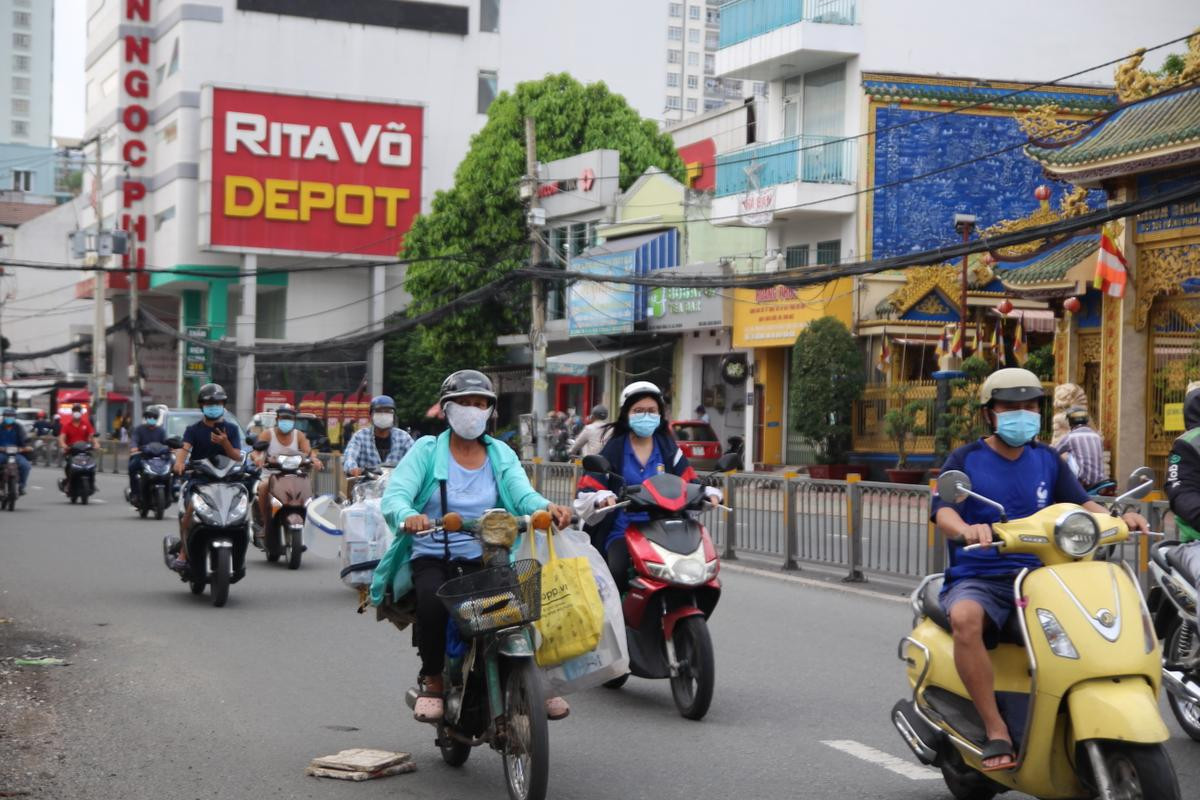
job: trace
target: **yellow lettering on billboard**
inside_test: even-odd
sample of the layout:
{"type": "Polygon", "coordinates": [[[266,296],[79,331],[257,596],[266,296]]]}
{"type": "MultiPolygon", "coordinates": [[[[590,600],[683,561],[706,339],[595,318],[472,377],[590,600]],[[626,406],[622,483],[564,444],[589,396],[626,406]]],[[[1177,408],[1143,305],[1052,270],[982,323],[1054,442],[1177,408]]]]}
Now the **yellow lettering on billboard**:
{"type": "Polygon", "coordinates": [[[300,185],[299,217],[300,221],[310,221],[312,209],[328,210],[333,208],[335,197],[335,191],[332,183],[305,181],[300,185]]]}
{"type": "Polygon", "coordinates": [[[368,226],[372,224],[374,213],[374,194],[370,186],[350,184],[342,184],[337,187],[335,217],[336,221],[342,224],[368,226]],[[361,210],[357,212],[350,211],[348,198],[358,198],[361,204],[361,210]]]}
{"type": "Polygon", "coordinates": [[[293,195],[299,188],[299,181],[269,178],[265,181],[265,209],[264,216],[269,220],[296,221],[299,215],[297,209],[287,207],[293,195]]]}
{"type": "Polygon", "coordinates": [[[225,191],[224,214],[231,217],[255,217],[262,211],[264,198],[261,184],[254,177],[229,175],[225,180],[225,191]],[[250,202],[244,205],[238,203],[238,192],[243,189],[250,192],[250,202]]]}
{"type": "Polygon", "coordinates": [[[375,195],[384,200],[385,205],[386,221],[387,227],[394,227],[397,225],[398,211],[398,205],[399,201],[409,199],[410,193],[409,189],[388,187],[375,187],[375,195]]]}

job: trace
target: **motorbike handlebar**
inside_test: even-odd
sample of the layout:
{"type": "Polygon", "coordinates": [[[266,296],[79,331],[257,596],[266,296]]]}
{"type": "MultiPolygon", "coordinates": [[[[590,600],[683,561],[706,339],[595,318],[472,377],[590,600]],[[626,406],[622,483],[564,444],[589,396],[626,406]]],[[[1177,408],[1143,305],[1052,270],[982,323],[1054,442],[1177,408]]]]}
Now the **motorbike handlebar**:
{"type": "Polygon", "coordinates": [[[966,551],[971,551],[989,548],[996,548],[1001,549],[1007,546],[1006,541],[1002,539],[995,539],[989,544],[985,545],[981,543],[970,544],[963,548],[966,551]]]}
{"type": "MultiPolygon", "coordinates": [[[[432,527],[412,534],[418,537],[423,537],[443,532],[462,533],[478,538],[478,528],[479,520],[464,520],[456,513],[452,512],[444,517],[431,519],[432,527]]],[[[541,510],[528,517],[517,517],[518,532],[523,533],[531,528],[535,530],[547,530],[551,528],[552,520],[548,511],[541,510]]],[[[580,520],[579,516],[573,514],[569,525],[576,525],[580,520]]]]}

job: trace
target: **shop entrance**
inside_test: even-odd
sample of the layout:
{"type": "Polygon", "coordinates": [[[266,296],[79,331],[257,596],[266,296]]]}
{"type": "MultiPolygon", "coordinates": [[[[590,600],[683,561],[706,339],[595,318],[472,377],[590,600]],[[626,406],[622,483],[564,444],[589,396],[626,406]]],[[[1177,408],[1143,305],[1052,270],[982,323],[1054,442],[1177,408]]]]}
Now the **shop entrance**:
{"type": "Polygon", "coordinates": [[[568,376],[559,376],[556,381],[555,411],[566,412],[570,409],[574,409],[582,417],[587,415],[590,411],[592,398],[592,378],[585,376],[578,377],[568,376]]]}

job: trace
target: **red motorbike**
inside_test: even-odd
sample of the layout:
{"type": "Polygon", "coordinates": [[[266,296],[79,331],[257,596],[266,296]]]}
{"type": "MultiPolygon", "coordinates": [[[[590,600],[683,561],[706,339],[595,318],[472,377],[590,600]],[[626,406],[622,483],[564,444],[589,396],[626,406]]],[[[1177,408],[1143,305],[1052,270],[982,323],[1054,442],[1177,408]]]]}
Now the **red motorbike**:
{"type": "MultiPolygon", "coordinates": [[[[647,513],[650,519],[630,522],[625,534],[631,565],[629,588],[622,600],[632,675],[649,679],[669,678],[675,703],[683,717],[695,720],[704,718],[711,704],[715,677],[713,646],[707,623],[720,597],[719,558],[705,527],[688,512],[704,510],[708,504],[703,486],[686,482],[674,475],[663,472],[637,486],[626,487],[620,475],[613,474],[606,460],[597,455],[584,458],[584,469],[616,494],[629,513],[647,513]]],[[[618,689],[629,679],[627,674],[604,685],[618,689]]]]}

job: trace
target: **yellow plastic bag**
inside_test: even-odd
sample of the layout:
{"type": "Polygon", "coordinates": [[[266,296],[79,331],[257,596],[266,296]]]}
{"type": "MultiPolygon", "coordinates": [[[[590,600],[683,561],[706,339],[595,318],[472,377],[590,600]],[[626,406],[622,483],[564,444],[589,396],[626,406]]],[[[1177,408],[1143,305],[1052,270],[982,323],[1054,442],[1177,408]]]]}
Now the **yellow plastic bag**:
{"type": "MultiPolygon", "coordinates": [[[[541,574],[542,605],[540,619],[535,623],[541,639],[536,652],[536,662],[543,667],[554,666],[594,650],[600,642],[604,623],[604,609],[588,559],[584,556],[576,557],[559,557],[555,550],[554,535],[546,536],[548,557],[543,564],[541,574]]],[[[537,558],[536,535],[531,531],[529,537],[533,557],[537,558]]]]}

